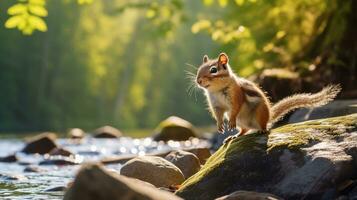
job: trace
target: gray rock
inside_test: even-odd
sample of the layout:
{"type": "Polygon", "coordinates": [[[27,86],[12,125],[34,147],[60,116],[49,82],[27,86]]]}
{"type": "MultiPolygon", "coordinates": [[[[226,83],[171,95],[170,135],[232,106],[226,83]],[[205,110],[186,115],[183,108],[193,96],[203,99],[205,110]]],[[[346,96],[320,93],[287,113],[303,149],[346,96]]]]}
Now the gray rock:
{"type": "Polygon", "coordinates": [[[184,180],[184,176],[179,168],[173,164],[166,160],[160,157],[154,156],[141,156],[130,160],[124,164],[119,174],[134,178],[151,183],[157,187],[168,187],[173,186],[181,184],[184,180]]]}
{"type": "Polygon", "coordinates": [[[27,180],[27,177],[23,175],[19,174],[0,174],[0,180],[11,181],[20,181],[27,180]]]}
{"type": "Polygon", "coordinates": [[[78,128],[72,128],[74,129],[70,129],[68,132],[68,136],[72,139],[80,139],[84,138],[85,134],[85,133],[82,129],[78,128]]]}
{"type": "Polygon", "coordinates": [[[39,165],[77,165],[81,163],[75,159],[71,157],[55,156],[47,158],[39,163],[39,165]]]}
{"type": "Polygon", "coordinates": [[[211,153],[209,149],[207,148],[189,148],[191,149],[186,149],[184,150],[189,152],[192,153],[197,156],[199,160],[202,165],[205,164],[206,160],[211,156],[211,153]]]}
{"type": "Polygon", "coordinates": [[[186,180],[188,178],[199,171],[200,167],[200,162],[196,155],[192,154],[194,153],[186,152],[181,150],[177,150],[172,152],[165,157],[165,159],[169,161],[178,167],[182,172],[186,180]]]}
{"type": "Polygon", "coordinates": [[[167,141],[171,140],[182,141],[187,140],[192,137],[197,137],[197,135],[192,124],[189,122],[181,118],[174,116],[172,116],[166,119],[167,120],[162,121],[156,129],[156,134],[152,138],[156,141],[167,141]]]}
{"type": "Polygon", "coordinates": [[[9,163],[16,162],[18,161],[18,157],[17,159],[16,155],[8,155],[10,156],[0,157],[0,162],[5,162],[9,163]]]}
{"type": "Polygon", "coordinates": [[[74,182],[70,188],[69,188],[64,197],[64,200],[76,200],[80,199],[93,200],[162,200],[182,200],[182,199],[168,192],[160,190],[142,181],[137,180],[133,179],[105,170],[102,166],[90,164],[83,166],[77,175],[74,182]]]}
{"type": "Polygon", "coordinates": [[[210,157],[200,171],[185,181],[177,192],[179,196],[189,199],[212,199],[229,194],[235,191],[243,190],[270,193],[288,199],[311,199],[322,198],[333,199],[339,196],[338,186],[347,180],[353,180],[356,174],[357,158],[357,114],[340,117],[318,120],[288,125],[271,130],[269,134],[254,133],[239,137],[231,141],[222,147],[210,157]]]}
{"type": "Polygon", "coordinates": [[[31,165],[26,167],[25,166],[24,172],[35,173],[43,172],[46,171],[46,170],[37,166],[33,166],[31,165]]]}
{"type": "Polygon", "coordinates": [[[26,145],[22,150],[22,152],[30,154],[38,153],[40,154],[44,154],[48,153],[53,149],[57,147],[57,144],[55,143],[56,137],[57,136],[53,133],[46,132],[46,133],[41,134],[29,139],[29,140],[26,145]]]}
{"type": "Polygon", "coordinates": [[[357,113],[357,100],[336,100],[324,106],[315,108],[307,108],[299,109],[292,114],[289,119],[289,123],[295,123],[309,120],[340,116],[356,113],[357,113]]]}
{"type": "Polygon", "coordinates": [[[266,193],[261,193],[250,191],[237,191],[222,197],[220,197],[215,200],[280,200],[282,199],[272,194],[266,193]]]}
{"type": "Polygon", "coordinates": [[[97,138],[118,138],[122,136],[122,132],[117,129],[111,126],[104,126],[99,128],[94,131],[94,137],[97,138]]]}
{"type": "Polygon", "coordinates": [[[57,187],[53,187],[45,190],[45,192],[58,192],[65,191],[67,188],[64,186],[55,186],[57,187]]]}
{"type": "Polygon", "coordinates": [[[73,153],[66,149],[62,148],[56,148],[52,149],[49,153],[49,155],[54,156],[58,155],[67,157],[75,155],[73,153]]]}

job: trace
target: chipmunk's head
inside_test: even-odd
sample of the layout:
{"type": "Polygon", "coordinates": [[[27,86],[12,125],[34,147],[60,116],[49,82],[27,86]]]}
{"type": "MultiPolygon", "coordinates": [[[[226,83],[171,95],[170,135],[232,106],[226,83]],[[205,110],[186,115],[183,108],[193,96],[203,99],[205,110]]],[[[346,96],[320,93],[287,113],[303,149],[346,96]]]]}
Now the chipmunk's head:
{"type": "Polygon", "coordinates": [[[209,91],[218,91],[226,87],[230,79],[231,73],[230,68],[228,64],[228,56],[224,53],[220,53],[217,59],[210,60],[206,54],[203,58],[203,62],[199,68],[197,72],[196,81],[199,86],[200,87],[209,91]]]}

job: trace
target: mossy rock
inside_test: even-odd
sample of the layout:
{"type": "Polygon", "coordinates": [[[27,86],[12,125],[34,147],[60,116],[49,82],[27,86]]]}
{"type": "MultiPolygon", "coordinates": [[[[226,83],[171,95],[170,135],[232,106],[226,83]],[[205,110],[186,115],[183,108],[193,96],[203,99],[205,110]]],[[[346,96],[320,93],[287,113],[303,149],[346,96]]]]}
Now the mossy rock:
{"type": "Polygon", "coordinates": [[[321,197],[325,194],[327,198],[338,196],[337,185],[348,179],[356,179],[356,174],[355,170],[357,163],[357,114],[345,116],[311,121],[288,125],[274,129],[268,134],[254,133],[236,138],[223,146],[209,158],[199,172],[192,176],[183,183],[177,194],[185,199],[212,199],[229,194],[235,191],[244,190],[271,193],[287,199],[296,199],[321,197]]]}
{"type": "Polygon", "coordinates": [[[171,116],[160,123],[156,129],[153,139],[156,141],[167,141],[171,140],[182,141],[187,140],[192,137],[197,137],[197,135],[192,124],[189,122],[181,118],[175,116],[171,116]]]}

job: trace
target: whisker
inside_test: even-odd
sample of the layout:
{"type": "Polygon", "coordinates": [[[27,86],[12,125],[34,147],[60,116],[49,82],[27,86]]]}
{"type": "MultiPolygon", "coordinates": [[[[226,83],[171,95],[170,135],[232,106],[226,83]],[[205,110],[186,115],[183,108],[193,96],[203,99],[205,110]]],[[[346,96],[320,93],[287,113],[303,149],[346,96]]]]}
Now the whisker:
{"type": "Polygon", "coordinates": [[[193,68],[194,69],[198,69],[198,67],[194,65],[189,63],[185,63],[186,65],[193,68]]]}

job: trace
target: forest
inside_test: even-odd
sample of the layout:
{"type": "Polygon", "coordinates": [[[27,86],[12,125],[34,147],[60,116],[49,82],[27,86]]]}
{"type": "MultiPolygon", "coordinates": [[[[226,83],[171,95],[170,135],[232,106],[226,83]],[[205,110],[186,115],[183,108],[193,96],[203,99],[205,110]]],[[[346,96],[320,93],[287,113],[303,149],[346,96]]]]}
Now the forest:
{"type": "Polygon", "coordinates": [[[340,83],[343,89],[342,98],[356,98],[357,50],[357,2],[352,0],[339,1],[335,0],[303,0],[299,1],[279,0],[204,0],[200,1],[176,0],[131,1],[127,0],[17,0],[1,0],[0,8],[0,132],[64,131],[74,126],[89,130],[107,124],[123,129],[136,129],[153,128],[162,120],[172,115],[180,116],[198,126],[207,126],[215,123],[207,111],[204,96],[191,80],[187,78],[187,73],[195,73],[205,54],[213,58],[217,57],[220,52],[225,52],[229,55],[232,68],[239,76],[251,78],[261,85],[275,101],[286,95],[296,92],[313,92],[330,83],[340,83]]]}

